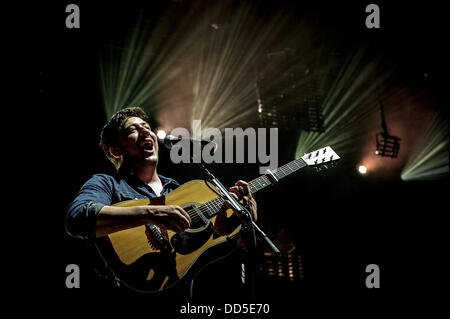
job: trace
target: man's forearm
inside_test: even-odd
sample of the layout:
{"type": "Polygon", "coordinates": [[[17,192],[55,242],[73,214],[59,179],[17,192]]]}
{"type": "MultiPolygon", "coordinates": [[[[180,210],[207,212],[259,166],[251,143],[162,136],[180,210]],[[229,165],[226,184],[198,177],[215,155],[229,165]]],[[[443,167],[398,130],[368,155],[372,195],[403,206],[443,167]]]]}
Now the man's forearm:
{"type": "Polygon", "coordinates": [[[98,214],[96,224],[95,233],[97,238],[115,232],[131,228],[150,223],[151,217],[150,219],[151,206],[136,206],[126,207],[104,206],[98,214]]]}
{"type": "Polygon", "coordinates": [[[174,205],[146,205],[144,206],[118,207],[114,206],[106,206],[102,207],[97,216],[96,226],[95,231],[96,237],[101,237],[111,233],[146,224],[152,224],[169,229],[176,232],[182,232],[190,226],[190,217],[181,207],[174,205]]]}

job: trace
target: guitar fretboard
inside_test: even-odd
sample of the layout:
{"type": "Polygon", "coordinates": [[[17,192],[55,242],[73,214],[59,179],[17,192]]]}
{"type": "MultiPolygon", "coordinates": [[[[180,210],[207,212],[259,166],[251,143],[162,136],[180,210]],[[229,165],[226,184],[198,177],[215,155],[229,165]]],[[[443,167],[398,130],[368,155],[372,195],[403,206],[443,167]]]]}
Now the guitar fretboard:
{"type": "MultiPolygon", "coordinates": [[[[299,158],[280,167],[273,171],[272,174],[277,178],[275,179],[280,180],[295,172],[299,170],[307,165],[303,159],[299,158]]],[[[252,193],[255,193],[269,186],[270,186],[276,182],[269,174],[265,174],[249,182],[250,189],[252,193]]]]}
{"type": "MultiPolygon", "coordinates": [[[[272,173],[275,178],[269,174],[262,175],[255,179],[249,182],[250,190],[253,194],[261,190],[274,184],[278,180],[282,179],[308,165],[305,162],[301,157],[276,169],[272,173]]],[[[211,218],[217,214],[224,208],[225,202],[223,198],[218,197],[205,203],[201,206],[201,211],[207,218],[211,218]]]]}

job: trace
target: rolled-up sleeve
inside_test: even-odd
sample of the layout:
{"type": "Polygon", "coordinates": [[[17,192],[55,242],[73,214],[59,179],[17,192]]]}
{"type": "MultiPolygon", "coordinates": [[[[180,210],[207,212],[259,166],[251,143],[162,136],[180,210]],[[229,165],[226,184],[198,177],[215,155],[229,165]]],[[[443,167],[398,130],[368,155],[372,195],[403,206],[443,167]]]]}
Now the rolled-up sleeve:
{"type": "Polygon", "coordinates": [[[77,196],[69,206],[67,212],[65,221],[67,233],[73,237],[80,238],[87,240],[91,240],[95,238],[95,228],[97,216],[101,209],[106,205],[111,205],[112,201],[112,183],[105,175],[97,174],[88,180],[81,188],[77,196]]]}

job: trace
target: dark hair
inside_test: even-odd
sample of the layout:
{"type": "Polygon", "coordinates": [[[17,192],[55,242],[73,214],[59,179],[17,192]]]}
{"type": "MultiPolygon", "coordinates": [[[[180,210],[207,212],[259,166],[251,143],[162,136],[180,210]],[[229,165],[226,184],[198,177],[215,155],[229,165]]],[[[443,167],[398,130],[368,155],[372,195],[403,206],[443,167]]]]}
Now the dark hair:
{"type": "Polygon", "coordinates": [[[120,163],[110,154],[109,149],[111,147],[118,146],[120,142],[119,138],[123,123],[125,122],[125,120],[131,117],[137,117],[147,122],[149,122],[148,116],[142,108],[138,107],[130,107],[117,111],[112,117],[109,121],[102,129],[100,136],[100,141],[99,145],[103,150],[108,159],[112,162],[118,170],[120,163]]]}

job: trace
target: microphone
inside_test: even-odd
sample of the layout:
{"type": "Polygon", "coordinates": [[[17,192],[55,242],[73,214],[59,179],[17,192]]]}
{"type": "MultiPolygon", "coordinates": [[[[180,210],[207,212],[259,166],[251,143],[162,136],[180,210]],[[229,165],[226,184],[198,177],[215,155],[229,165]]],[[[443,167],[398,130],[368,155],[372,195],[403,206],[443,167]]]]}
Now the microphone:
{"type": "Polygon", "coordinates": [[[217,148],[217,144],[213,141],[209,140],[205,140],[193,138],[187,138],[177,137],[172,135],[168,135],[164,138],[163,143],[166,148],[170,149],[177,143],[184,140],[189,140],[191,144],[198,143],[199,143],[203,146],[212,143],[214,144],[214,152],[217,148]]]}

